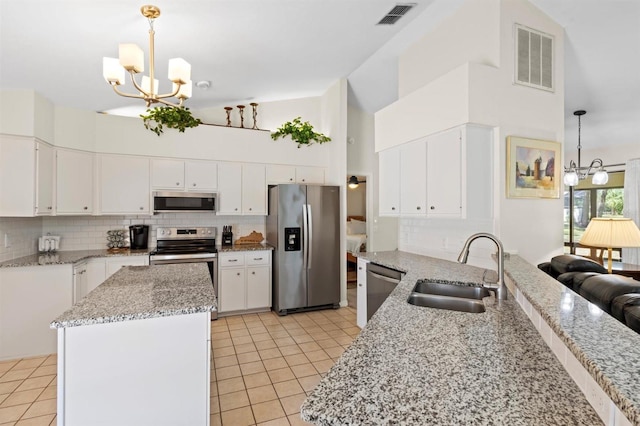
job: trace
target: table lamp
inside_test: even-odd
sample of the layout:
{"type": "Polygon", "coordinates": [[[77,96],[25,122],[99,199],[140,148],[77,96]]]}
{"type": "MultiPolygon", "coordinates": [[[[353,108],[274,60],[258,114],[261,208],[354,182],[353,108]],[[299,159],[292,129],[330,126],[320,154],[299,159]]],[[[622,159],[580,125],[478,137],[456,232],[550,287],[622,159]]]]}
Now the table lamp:
{"type": "Polygon", "coordinates": [[[612,247],[640,247],[640,231],[632,219],[626,218],[592,218],[580,240],[580,244],[588,246],[608,249],[608,273],[612,274],[612,247]]]}

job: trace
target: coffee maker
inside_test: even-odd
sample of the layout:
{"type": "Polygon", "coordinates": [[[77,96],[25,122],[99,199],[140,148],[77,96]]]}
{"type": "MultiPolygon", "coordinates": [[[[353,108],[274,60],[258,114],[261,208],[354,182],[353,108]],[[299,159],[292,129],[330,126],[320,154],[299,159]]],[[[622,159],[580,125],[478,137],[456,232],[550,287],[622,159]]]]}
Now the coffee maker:
{"type": "Polygon", "coordinates": [[[147,249],[148,245],[149,227],[148,225],[132,225],[129,227],[130,245],[130,250],[143,249],[147,249]]]}

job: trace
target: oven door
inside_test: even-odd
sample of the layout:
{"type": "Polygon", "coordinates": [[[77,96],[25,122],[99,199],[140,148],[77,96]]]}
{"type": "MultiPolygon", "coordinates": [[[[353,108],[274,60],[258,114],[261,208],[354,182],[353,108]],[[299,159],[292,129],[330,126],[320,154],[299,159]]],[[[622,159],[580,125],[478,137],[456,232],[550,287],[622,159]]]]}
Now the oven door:
{"type": "MultiPolygon", "coordinates": [[[[214,289],[214,293],[216,297],[216,302],[218,302],[218,289],[217,280],[218,274],[217,257],[210,257],[196,258],[177,255],[169,256],[152,256],[150,258],[150,265],[174,264],[179,263],[199,263],[206,262],[208,266],[214,289]]],[[[211,313],[212,320],[217,320],[217,310],[211,313]]]]}

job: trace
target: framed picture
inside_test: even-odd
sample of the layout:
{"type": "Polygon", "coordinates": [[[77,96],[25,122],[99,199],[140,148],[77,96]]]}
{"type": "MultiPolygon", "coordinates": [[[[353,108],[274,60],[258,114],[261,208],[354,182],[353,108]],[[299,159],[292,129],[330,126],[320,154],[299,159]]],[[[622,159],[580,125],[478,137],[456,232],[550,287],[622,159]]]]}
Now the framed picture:
{"type": "Polygon", "coordinates": [[[507,177],[506,181],[507,187],[507,198],[559,198],[560,192],[561,168],[561,143],[550,141],[531,139],[513,136],[508,136],[507,141],[507,177]]]}

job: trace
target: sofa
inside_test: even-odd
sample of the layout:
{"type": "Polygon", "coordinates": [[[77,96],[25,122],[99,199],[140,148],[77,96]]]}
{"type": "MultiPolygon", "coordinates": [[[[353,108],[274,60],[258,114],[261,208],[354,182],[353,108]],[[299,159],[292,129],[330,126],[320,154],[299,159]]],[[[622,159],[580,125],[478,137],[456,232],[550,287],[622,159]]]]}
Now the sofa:
{"type": "Polygon", "coordinates": [[[608,274],[606,268],[590,259],[575,255],[562,255],[552,258],[550,262],[539,263],[538,268],[554,278],[564,285],[617,319],[636,332],[640,334],[640,281],[620,275],[608,274]]]}

